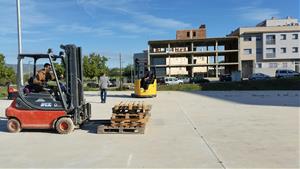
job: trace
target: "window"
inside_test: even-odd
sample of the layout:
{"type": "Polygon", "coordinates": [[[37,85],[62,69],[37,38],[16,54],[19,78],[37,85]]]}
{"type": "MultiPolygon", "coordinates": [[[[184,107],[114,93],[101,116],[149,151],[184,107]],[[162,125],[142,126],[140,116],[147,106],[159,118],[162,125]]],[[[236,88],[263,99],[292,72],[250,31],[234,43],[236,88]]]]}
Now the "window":
{"type": "Polygon", "coordinates": [[[262,54],[262,48],[256,48],[256,54],[262,54]]]}
{"type": "Polygon", "coordinates": [[[266,44],[270,45],[274,45],[275,43],[275,35],[267,35],[266,38],[266,44]]]}
{"type": "Polygon", "coordinates": [[[269,58],[274,58],[276,53],[276,52],[275,48],[267,48],[266,51],[266,57],[269,58]]]}
{"type": "Polygon", "coordinates": [[[187,37],[190,37],[190,32],[187,32],[187,37]]]}
{"type": "Polygon", "coordinates": [[[256,41],[261,41],[262,39],[262,37],[260,36],[256,36],[256,41]]]}
{"type": "Polygon", "coordinates": [[[281,53],[286,53],[286,48],[281,48],[281,53]]]}
{"type": "Polygon", "coordinates": [[[244,54],[247,55],[251,55],[252,53],[252,49],[244,49],[244,54]]]}
{"type": "Polygon", "coordinates": [[[269,63],[269,68],[277,68],[278,67],[277,63],[269,63]]]}
{"type": "Polygon", "coordinates": [[[298,53],[298,47],[293,47],[292,50],[293,53],[298,53]]]}
{"type": "Polygon", "coordinates": [[[193,32],[193,37],[196,37],[196,32],[193,32]]]}
{"type": "Polygon", "coordinates": [[[286,40],[286,34],[281,34],[280,37],[281,37],[280,40],[286,40]]]}
{"type": "Polygon", "coordinates": [[[279,73],[283,74],[287,74],[289,72],[286,70],[280,70],[279,73]]]}
{"type": "Polygon", "coordinates": [[[257,63],[257,68],[262,68],[262,63],[257,63]]]}
{"type": "Polygon", "coordinates": [[[244,41],[251,41],[252,40],[251,36],[245,36],[244,39],[244,41]]]}
{"type": "Polygon", "coordinates": [[[298,38],[298,34],[293,34],[292,37],[293,40],[297,40],[298,38]]]}
{"type": "Polygon", "coordinates": [[[283,68],[287,68],[288,66],[289,65],[285,62],[283,63],[281,64],[283,64],[283,68]]]}

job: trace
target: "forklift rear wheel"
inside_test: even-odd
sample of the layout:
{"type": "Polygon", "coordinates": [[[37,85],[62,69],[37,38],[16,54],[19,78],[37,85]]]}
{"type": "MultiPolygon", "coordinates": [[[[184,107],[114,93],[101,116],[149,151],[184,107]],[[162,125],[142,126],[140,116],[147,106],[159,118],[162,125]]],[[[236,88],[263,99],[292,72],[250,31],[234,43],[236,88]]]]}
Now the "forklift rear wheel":
{"type": "Polygon", "coordinates": [[[64,118],[59,119],[56,123],[56,129],[59,134],[67,134],[71,133],[74,129],[75,128],[73,122],[70,118],[62,117],[64,118]]]}
{"type": "Polygon", "coordinates": [[[13,133],[17,133],[21,131],[21,126],[20,122],[16,119],[9,119],[7,123],[7,128],[9,132],[13,133]]]}

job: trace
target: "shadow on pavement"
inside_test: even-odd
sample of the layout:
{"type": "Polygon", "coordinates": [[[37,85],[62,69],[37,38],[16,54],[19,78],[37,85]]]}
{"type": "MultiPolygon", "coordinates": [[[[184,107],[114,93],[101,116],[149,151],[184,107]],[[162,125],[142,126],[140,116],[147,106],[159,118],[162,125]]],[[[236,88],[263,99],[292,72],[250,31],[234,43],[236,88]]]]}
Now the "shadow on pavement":
{"type": "Polygon", "coordinates": [[[81,130],[84,130],[88,132],[88,133],[97,134],[97,130],[98,126],[102,125],[106,125],[110,124],[110,120],[109,119],[107,120],[92,120],[88,122],[81,126],[81,130]]]}
{"type": "Polygon", "coordinates": [[[186,92],[191,94],[204,96],[212,98],[217,99],[233,102],[241,104],[255,105],[270,106],[279,106],[296,107],[300,107],[300,92],[298,91],[196,91],[194,92],[186,92]]]}
{"type": "Polygon", "coordinates": [[[5,117],[0,117],[0,132],[7,132],[7,118],[5,117]]]}

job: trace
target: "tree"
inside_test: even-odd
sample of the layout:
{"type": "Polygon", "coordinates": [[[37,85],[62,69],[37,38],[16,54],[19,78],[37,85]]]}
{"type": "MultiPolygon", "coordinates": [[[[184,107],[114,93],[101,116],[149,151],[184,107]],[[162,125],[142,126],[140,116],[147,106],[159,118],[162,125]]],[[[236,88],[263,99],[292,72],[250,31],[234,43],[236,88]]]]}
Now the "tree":
{"type": "Polygon", "coordinates": [[[109,76],[114,77],[119,77],[120,75],[120,68],[111,68],[109,71],[109,76]]]}
{"type": "Polygon", "coordinates": [[[0,84],[4,84],[8,82],[16,83],[16,74],[13,68],[9,67],[5,65],[5,57],[4,55],[0,53],[0,84]]]}
{"type": "Polygon", "coordinates": [[[84,76],[89,78],[92,79],[95,77],[97,77],[99,82],[100,77],[102,73],[106,73],[108,72],[108,68],[106,64],[108,60],[105,56],[100,56],[100,54],[92,53],[88,55],[90,56],[84,56],[83,61],[83,70],[84,76]]]}
{"type": "Polygon", "coordinates": [[[61,77],[59,76],[64,75],[65,71],[65,70],[63,65],[58,63],[54,63],[54,66],[58,77],[61,77]]]}
{"type": "Polygon", "coordinates": [[[130,78],[133,72],[132,73],[133,66],[134,65],[130,64],[126,66],[123,71],[123,76],[130,78]]]}

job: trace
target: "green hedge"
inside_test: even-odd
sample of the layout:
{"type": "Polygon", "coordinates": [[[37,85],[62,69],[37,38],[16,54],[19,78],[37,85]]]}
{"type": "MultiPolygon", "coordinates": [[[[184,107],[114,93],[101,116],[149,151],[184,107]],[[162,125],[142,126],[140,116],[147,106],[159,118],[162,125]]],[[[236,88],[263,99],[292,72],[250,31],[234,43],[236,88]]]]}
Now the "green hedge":
{"type": "Polygon", "coordinates": [[[0,86],[0,97],[1,99],[5,97],[7,97],[7,87],[0,86]]]}
{"type": "Polygon", "coordinates": [[[292,78],[290,79],[280,79],[264,80],[252,81],[230,82],[214,82],[197,85],[198,84],[194,84],[172,85],[160,85],[158,86],[158,90],[163,91],[195,91],[199,90],[206,91],[231,91],[238,90],[236,91],[242,90],[240,91],[247,90],[300,90],[300,78],[292,78]]]}
{"type": "Polygon", "coordinates": [[[222,91],[241,90],[300,90],[300,78],[294,78],[290,79],[274,79],[270,80],[252,81],[230,82],[220,83],[211,83],[202,85],[202,90],[207,91],[222,91]]]}
{"type": "Polygon", "coordinates": [[[159,91],[195,91],[200,90],[203,88],[199,85],[195,84],[181,84],[179,85],[159,85],[158,88],[159,91]]]}

